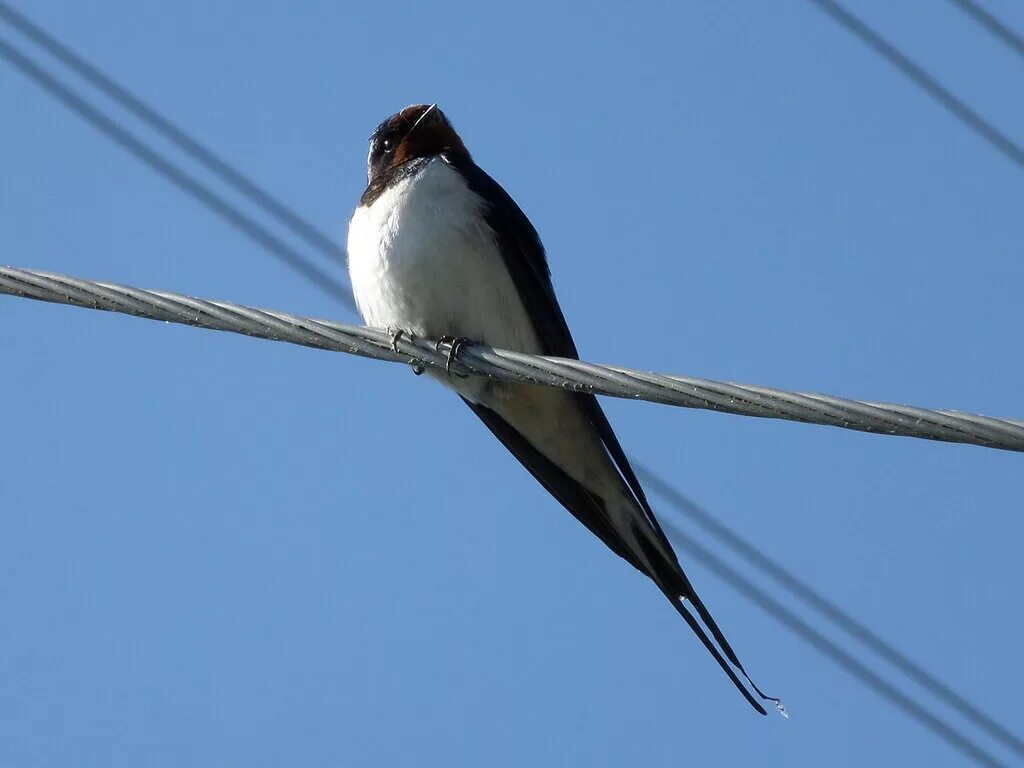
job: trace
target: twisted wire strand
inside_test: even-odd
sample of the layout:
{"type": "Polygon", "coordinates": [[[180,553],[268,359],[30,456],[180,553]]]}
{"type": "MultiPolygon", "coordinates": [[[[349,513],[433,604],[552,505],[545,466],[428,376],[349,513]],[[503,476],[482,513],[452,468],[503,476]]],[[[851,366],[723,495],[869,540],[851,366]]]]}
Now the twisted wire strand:
{"type": "MultiPolygon", "coordinates": [[[[1012,451],[1024,451],[1024,422],[952,411],[847,399],[826,395],[794,392],[682,376],[645,372],[622,367],[495,349],[480,345],[465,345],[452,365],[454,373],[480,375],[507,381],[559,387],[568,390],[756,417],[782,419],[874,433],[970,444],[1012,451]]],[[[217,301],[0,265],[0,293],[200,327],[413,365],[445,368],[451,348],[444,343],[402,335],[398,340],[385,330],[344,324],[228,302],[217,301]]]]}

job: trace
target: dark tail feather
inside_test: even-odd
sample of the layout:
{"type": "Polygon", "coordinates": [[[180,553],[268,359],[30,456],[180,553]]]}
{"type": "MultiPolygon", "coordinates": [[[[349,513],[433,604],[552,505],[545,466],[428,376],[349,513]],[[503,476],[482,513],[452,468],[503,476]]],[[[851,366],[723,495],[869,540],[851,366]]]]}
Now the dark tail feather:
{"type": "MultiPolygon", "coordinates": [[[[684,619],[732,682],[752,707],[762,715],[767,715],[767,711],[741,681],[730,664],[715,645],[697,620],[687,608],[682,597],[674,597],[666,593],[678,612],[684,619]]],[[[740,664],[733,663],[762,699],[778,702],[778,700],[765,696],[751,680],[740,664]]]]}
{"type": "Polygon", "coordinates": [[[735,675],[732,667],[738,670],[762,700],[773,702],[778,710],[785,715],[780,699],[765,695],[749,676],[732,648],[696,593],[674,555],[674,551],[648,501],[641,485],[596,398],[592,396],[580,396],[580,400],[601,436],[609,453],[649,524],[651,533],[660,546],[672,554],[667,556],[651,546],[645,532],[634,528],[634,534],[654,568],[646,572],[660,587],[750,703],[764,715],[764,710],[751,696],[735,675]],[[713,645],[705,632],[695,626],[696,619],[680,602],[680,597],[690,600],[701,619],[721,648],[721,653],[713,645]],[[732,668],[721,658],[723,651],[732,668]]]}
{"type": "MultiPolygon", "coordinates": [[[[751,678],[739,660],[735,652],[698,596],[692,589],[690,595],[682,596],[690,601],[706,626],[708,627],[727,658],[739,671],[762,700],[773,702],[777,708],[781,708],[781,699],[766,695],[751,678]]],[[[672,601],[678,604],[678,608],[685,610],[681,599],[672,601]]]]}
{"type": "Polygon", "coordinates": [[[779,699],[766,696],[750,678],[730,645],[701,601],[673,555],[673,551],[642,495],[642,489],[636,486],[640,507],[649,513],[649,526],[638,524],[633,527],[631,539],[634,543],[627,543],[622,531],[612,524],[602,500],[596,498],[544,455],[510,424],[488,407],[463,399],[491,431],[520,462],[553,496],[612,550],[653,580],[670,601],[752,707],[763,715],[767,712],[737,675],[737,669],[761,699],[779,704],[779,699]],[[700,620],[682,603],[684,599],[691,602],[700,620]]]}
{"type": "Polygon", "coordinates": [[[767,714],[766,709],[754,697],[736,673],[738,671],[762,701],[771,701],[781,713],[785,713],[779,698],[768,696],[756,685],[746,671],[735,652],[676,561],[668,559],[650,542],[643,536],[641,531],[634,529],[648,562],[653,566],[648,574],[670,601],[737,688],[756,711],[763,715],[767,714]],[[689,601],[700,618],[700,623],[683,601],[689,601]]]}

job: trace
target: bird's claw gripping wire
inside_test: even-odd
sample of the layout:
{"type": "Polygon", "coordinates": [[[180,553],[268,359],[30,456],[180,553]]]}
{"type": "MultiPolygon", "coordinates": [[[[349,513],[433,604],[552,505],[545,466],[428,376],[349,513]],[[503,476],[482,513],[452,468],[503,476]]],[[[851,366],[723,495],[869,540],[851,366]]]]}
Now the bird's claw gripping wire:
{"type": "MultiPolygon", "coordinates": [[[[391,342],[390,346],[392,351],[396,354],[400,354],[398,347],[398,343],[403,337],[407,337],[410,341],[414,338],[411,333],[401,328],[387,328],[391,338],[391,342]]],[[[424,366],[412,361],[412,369],[414,374],[418,376],[424,372],[424,366]]]]}
{"type": "MultiPolygon", "coordinates": [[[[448,351],[445,366],[445,371],[448,376],[452,376],[451,364],[458,359],[458,355],[464,346],[472,343],[470,339],[463,337],[459,337],[444,335],[439,338],[435,344],[435,351],[440,352],[441,345],[444,344],[448,346],[448,351]]],[[[454,373],[459,378],[467,378],[466,374],[454,373]]]]}
{"type": "Polygon", "coordinates": [[[387,328],[391,338],[391,350],[397,354],[399,353],[398,344],[403,336],[407,336],[411,339],[411,334],[401,328],[387,328]]]}

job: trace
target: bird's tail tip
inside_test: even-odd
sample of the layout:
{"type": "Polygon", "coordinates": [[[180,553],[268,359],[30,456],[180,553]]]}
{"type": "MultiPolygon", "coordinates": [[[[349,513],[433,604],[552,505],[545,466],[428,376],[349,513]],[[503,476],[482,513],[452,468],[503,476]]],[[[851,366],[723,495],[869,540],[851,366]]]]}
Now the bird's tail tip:
{"type": "Polygon", "coordinates": [[[689,600],[700,618],[710,632],[710,636],[698,620],[687,608],[687,595],[678,595],[673,601],[679,611],[737,688],[758,713],[766,716],[768,712],[759,701],[770,702],[781,716],[787,720],[791,716],[781,698],[765,694],[752,679],[704,606],[696,595],[692,595],[689,600]],[[754,692],[750,691],[737,674],[738,672],[754,692]]]}

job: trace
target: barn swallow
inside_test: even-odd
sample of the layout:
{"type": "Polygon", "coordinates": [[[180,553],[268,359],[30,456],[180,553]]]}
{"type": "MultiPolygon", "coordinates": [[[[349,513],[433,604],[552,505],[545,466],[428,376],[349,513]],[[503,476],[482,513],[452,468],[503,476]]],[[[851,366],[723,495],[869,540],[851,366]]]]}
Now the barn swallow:
{"type": "MultiPolygon", "coordinates": [[[[501,186],[477,165],[444,113],[434,104],[410,106],[381,123],[369,139],[368,184],[348,227],[348,266],[356,302],[366,324],[417,337],[450,340],[450,351],[464,340],[521,352],[578,359],[578,352],[552,286],[545,250],[530,220],[501,186]]],[[[683,618],[746,699],[762,715],[766,711],[758,699],[778,703],[754,684],[682,569],[613,430],[594,396],[545,387],[501,382],[475,376],[460,377],[431,369],[431,374],[455,390],[497,438],[556,500],[618,555],[652,580],[683,618]]]]}

